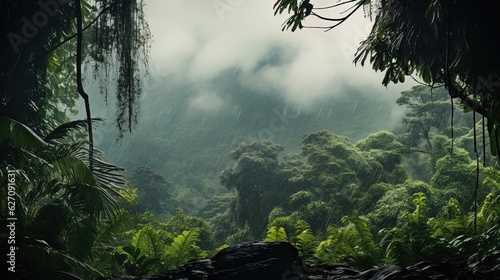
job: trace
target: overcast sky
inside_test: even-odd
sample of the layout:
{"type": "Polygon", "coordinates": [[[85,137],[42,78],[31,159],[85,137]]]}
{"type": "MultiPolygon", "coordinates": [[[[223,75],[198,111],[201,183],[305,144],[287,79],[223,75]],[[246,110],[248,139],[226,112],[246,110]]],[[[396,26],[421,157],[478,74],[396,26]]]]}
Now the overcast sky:
{"type": "MultiPolygon", "coordinates": [[[[121,156],[123,151],[132,150],[138,155],[150,155],[129,159],[136,164],[155,166],[154,160],[164,162],[167,157],[173,162],[204,162],[211,164],[210,160],[189,158],[184,152],[191,144],[182,143],[191,139],[203,139],[204,143],[197,143],[195,148],[214,149],[205,153],[211,156],[218,154],[223,162],[230,146],[248,139],[271,140],[268,133],[276,112],[301,117],[286,124],[272,140],[282,144],[298,146],[301,136],[314,130],[325,129],[355,139],[366,137],[368,133],[384,129],[390,130],[400,123],[405,109],[395,103],[401,91],[410,89],[414,82],[383,87],[382,83],[383,73],[375,73],[369,65],[355,66],[352,61],[359,43],[369,34],[372,25],[361,10],[342,25],[328,32],[318,29],[306,29],[282,32],[282,23],[290,16],[286,14],[274,16],[273,5],[275,0],[146,0],[146,14],[153,38],[149,64],[151,75],[141,96],[141,111],[137,128],[117,146],[113,140],[117,138],[114,110],[104,104],[98,95],[92,97],[93,115],[107,119],[107,124],[95,129],[94,142],[121,164],[125,164],[121,156]],[[176,156],[160,152],[165,150],[182,152],[176,156]],[[177,135],[185,137],[177,142],[177,135]]],[[[315,25],[323,23],[317,21],[306,24],[315,25]]],[[[195,157],[199,152],[190,152],[195,157]]],[[[337,0],[328,0],[327,4],[337,0]]]]}
{"type": "MultiPolygon", "coordinates": [[[[186,1],[146,0],[146,11],[153,38],[150,63],[153,78],[160,80],[168,76],[181,78],[187,83],[195,83],[198,92],[191,102],[193,106],[214,108],[225,102],[214,90],[217,76],[224,71],[238,71],[235,77],[242,86],[256,88],[272,94],[279,94],[285,102],[301,106],[306,110],[330,95],[345,93],[340,88],[347,86],[369,88],[393,105],[400,91],[410,88],[412,85],[391,85],[386,89],[381,83],[383,74],[374,72],[369,66],[355,66],[352,62],[354,54],[361,40],[365,39],[372,25],[361,10],[342,25],[328,32],[318,29],[304,29],[294,32],[281,30],[281,25],[289,16],[285,14],[274,16],[273,5],[275,0],[192,0],[186,1]]],[[[322,22],[311,22],[315,25],[322,22]]]]}

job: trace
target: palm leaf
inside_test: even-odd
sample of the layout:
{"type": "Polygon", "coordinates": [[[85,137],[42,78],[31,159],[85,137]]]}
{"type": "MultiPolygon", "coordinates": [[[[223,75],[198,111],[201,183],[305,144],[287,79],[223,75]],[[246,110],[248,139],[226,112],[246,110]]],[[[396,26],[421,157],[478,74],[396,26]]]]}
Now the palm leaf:
{"type": "Polygon", "coordinates": [[[25,270],[29,272],[31,276],[31,279],[38,279],[41,275],[57,271],[77,271],[88,276],[93,275],[96,277],[104,277],[104,274],[100,271],[89,265],[63,250],[57,250],[42,240],[31,239],[26,237],[19,241],[19,256],[23,261],[23,266],[25,266],[25,270]]]}
{"type": "Polygon", "coordinates": [[[105,220],[99,225],[97,234],[95,238],[93,247],[100,248],[111,245],[112,246],[116,241],[116,235],[120,232],[130,223],[131,219],[131,214],[123,210],[118,210],[120,211],[116,211],[114,216],[110,217],[105,220]]]}
{"type": "Polygon", "coordinates": [[[46,142],[27,126],[19,122],[12,119],[6,117],[0,116],[0,143],[4,142],[7,139],[11,141],[14,146],[21,147],[31,146],[40,147],[48,145],[46,142]]]}
{"type": "MultiPolygon", "coordinates": [[[[76,121],[71,121],[63,124],[59,126],[53,130],[45,137],[45,141],[49,142],[53,140],[60,139],[70,135],[73,132],[81,131],[85,131],[87,128],[88,123],[87,120],[74,120],[76,121]]],[[[100,121],[104,121],[103,120],[102,118],[92,118],[92,122],[100,121]]]]}

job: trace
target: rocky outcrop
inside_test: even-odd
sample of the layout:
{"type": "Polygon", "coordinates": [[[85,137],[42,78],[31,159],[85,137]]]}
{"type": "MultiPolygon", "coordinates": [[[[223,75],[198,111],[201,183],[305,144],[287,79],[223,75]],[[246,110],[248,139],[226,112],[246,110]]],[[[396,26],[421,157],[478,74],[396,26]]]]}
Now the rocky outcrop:
{"type": "Polygon", "coordinates": [[[465,266],[459,267],[449,264],[437,264],[422,262],[406,268],[395,265],[391,265],[362,270],[358,270],[344,264],[328,265],[304,265],[299,258],[296,248],[286,242],[275,242],[271,243],[261,242],[247,242],[224,249],[210,259],[194,260],[175,270],[153,276],[135,277],[121,277],[112,279],[119,280],[157,279],[216,280],[295,280],[309,279],[313,280],[348,279],[365,280],[372,279],[376,280],[403,279],[413,280],[422,279],[447,279],[466,280],[471,279],[480,280],[500,279],[500,264],[487,267],[479,265],[472,267],[465,266]]]}

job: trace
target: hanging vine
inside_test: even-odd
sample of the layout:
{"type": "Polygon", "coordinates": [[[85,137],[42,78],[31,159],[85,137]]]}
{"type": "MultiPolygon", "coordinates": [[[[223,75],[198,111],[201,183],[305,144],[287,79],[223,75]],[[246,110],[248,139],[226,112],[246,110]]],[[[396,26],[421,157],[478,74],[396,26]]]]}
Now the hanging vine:
{"type": "Polygon", "coordinates": [[[112,74],[117,74],[113,81],[116,85],[116,121],[121,137],[126,130],[131,131],[136,122],[139,111],[139,100],[142,90],[142,79],[147,73],[146,67],[148,60],[151,36],[148,25],[145,19],[143,0],[129,1],[105,0],[95,0],[99,9],[95,10],[100,14],[94,27],[92,36],[88,39],[92,41],[91,47],[94,70],[94,76],[101,78],[101,90],[108,102],[109,86],[112,74]]]}

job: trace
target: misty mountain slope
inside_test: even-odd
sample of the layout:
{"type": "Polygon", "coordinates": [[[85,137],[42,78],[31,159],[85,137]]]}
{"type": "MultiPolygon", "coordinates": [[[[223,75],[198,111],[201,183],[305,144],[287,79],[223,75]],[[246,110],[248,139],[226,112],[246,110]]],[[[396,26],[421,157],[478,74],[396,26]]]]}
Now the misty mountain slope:
{"type": "MultiPolygon", "coordinates": [[[[197,177],[200,182],[204,178],[218,181],[218,175],[224,168],[232,163],[228,155],[229,151],[239,143],[250,140],[268,140],[284,146],[285,150],[282,154],[298,151],[298,145],[304,134],[326,129],[338,135],[346,136],[353,143],[379,130],[390,130],[400,123],[400,117],[405,109],[397,105],[395,101],[399,93],[389,92],[382,87],[380,89],[364,88],[340,81],[337,86],[332,87],[332,94],[305,106],[285,101],[282,93],[240,81],[240,71],[236,70],[226,71],[208,84],[193,83],[177,75],[153,79],[147,84],[148,89],[141,99],[141,110],[137,126],[134,131],[117,141],[117,132],[113,125],[112,100],[105,105],[100,95],[95,95],[91,98],[94,117],[104,117],[107,121],[95,129],[95,138],[96,146],[105,152],[107,159],[125,167],[130,171],[142,166],[146,166],[154,170],[176,185],[191,188],[195,179],[185,180],[186,175],[197,177]]],[[[89,84],[90,92],[99,92],[94,86],[89,84]]]]}
{"type": "MultiPolygon", "coordinates": [[[[214,89],[197,89],[195,85],[184,84],[168,81],[161,81],[152,88],[143,99],[140,117],[136,129],[117,143],[111,123],[107,123],[104,128],[97,129],[97,146],[106,152],[107,157],[129,168],[148,166],[157,170],[168,177],[177,171],[199,173],[216,173],[228,164],[227,152],[236,144],[250,139],[268,140],[283,145],[289,151],[296,150],[303,134],[323,129],[329,130],[336,134],[346,136],[353,142],[365,137],[369,134],[383,129],[390,130],[400,121],[394,116],[403,111],[395,104],[387,104],[385,100],[368,90],[345,86],[334,91],[342,91],[344,94],[334,94],[311,108],[305,109],[284,102],[277,94],[265,93],[242,87],[232,79],[221,78],[219,86],[214,89]],[[106,137],[99,138],[100,133],[106,137]]],[[[92,105],[97,112],[103,112],[102,103],[92,105]]]]}

